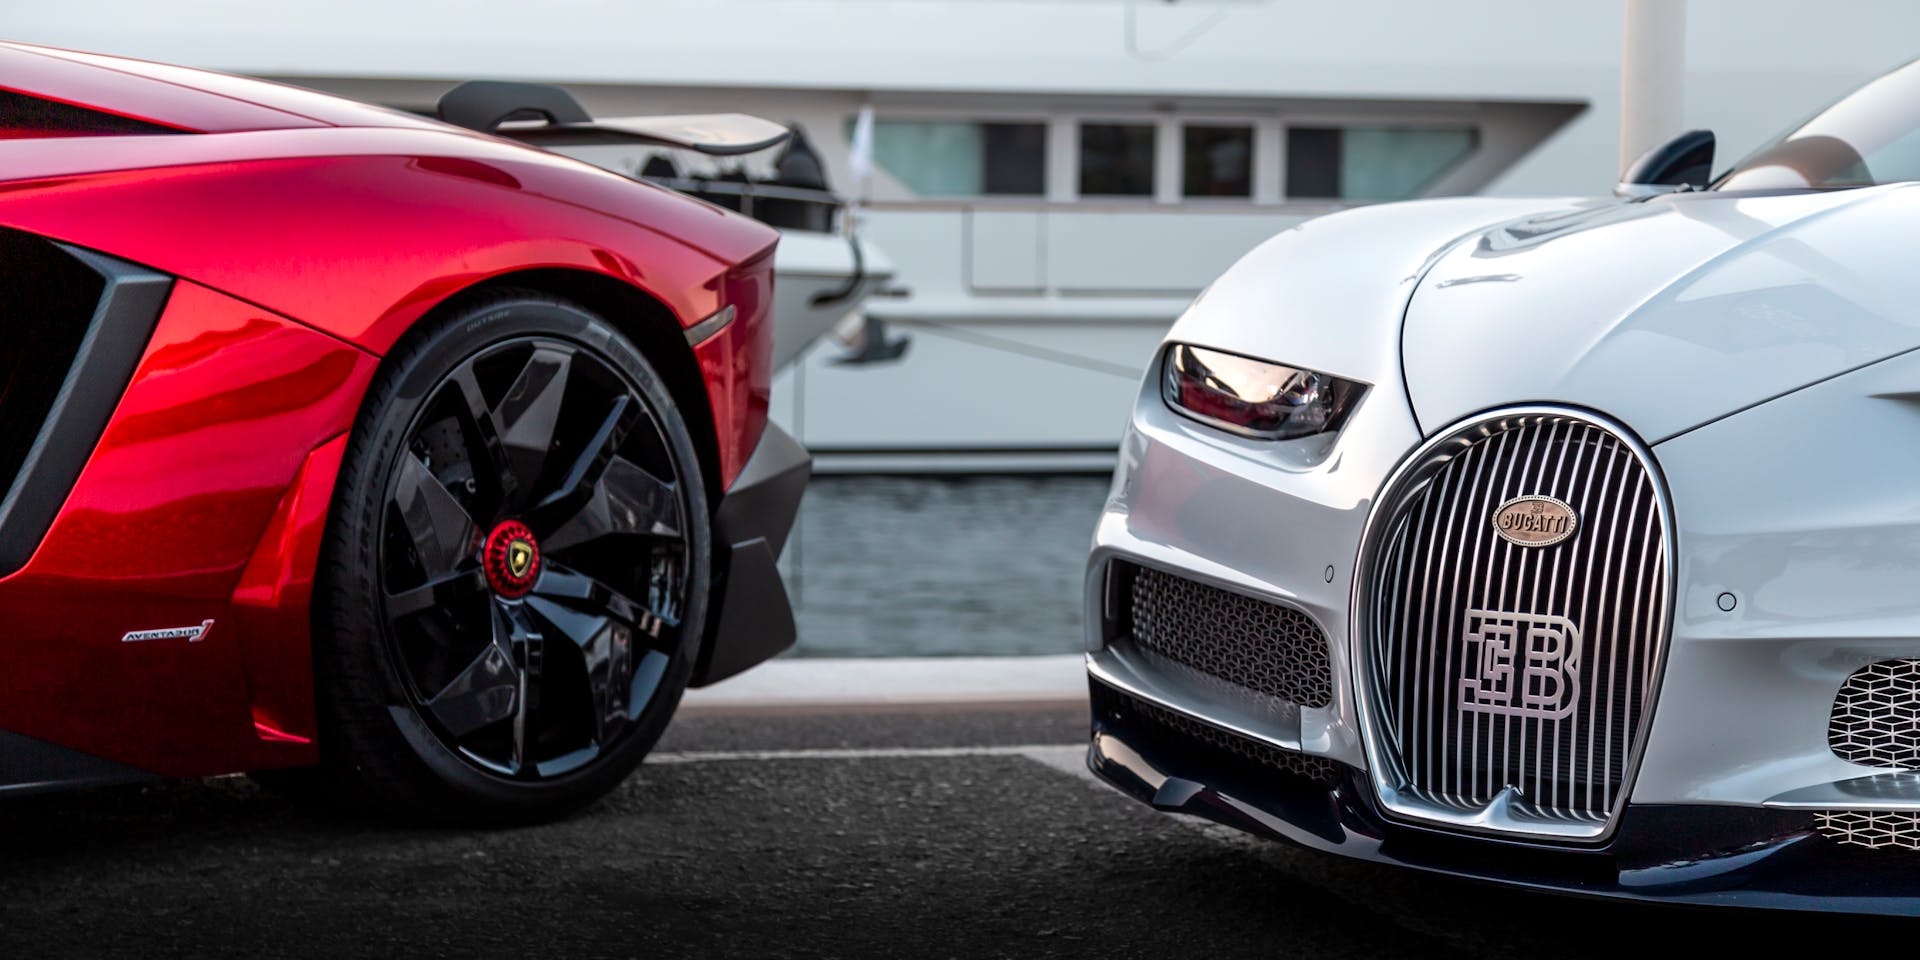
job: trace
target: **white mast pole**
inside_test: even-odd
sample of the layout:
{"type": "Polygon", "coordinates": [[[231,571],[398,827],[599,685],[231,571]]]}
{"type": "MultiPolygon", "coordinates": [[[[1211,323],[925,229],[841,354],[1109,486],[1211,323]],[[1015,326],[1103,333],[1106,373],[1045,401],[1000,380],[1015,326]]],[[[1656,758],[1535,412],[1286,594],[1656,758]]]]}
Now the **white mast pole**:
{"type": "Polygon", "coordinates": [[[1685,0],[1624,0],[1624,13],[1621,73],[1619,167],[1622,172],[1640,155],[1684,130],[1685,0]]]}

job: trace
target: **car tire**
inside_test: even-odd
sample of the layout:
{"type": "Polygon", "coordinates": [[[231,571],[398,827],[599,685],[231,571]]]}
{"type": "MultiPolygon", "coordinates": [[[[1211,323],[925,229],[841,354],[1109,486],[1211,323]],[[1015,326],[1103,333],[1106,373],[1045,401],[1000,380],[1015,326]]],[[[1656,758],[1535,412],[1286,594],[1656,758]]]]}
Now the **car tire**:
{"type": "Polygon", "coordinates": [[[710,570],[710,514],[696,446],[660,374],[634,345],[603,319],[574,304],[530,290],[496,290],[464,297],[408,337],[385,359],[362,405],[339,476],[314,591],[314,651],[324,779],[331,793],[366,807],[437,821],[506,824],[552,820],[599,798],[632,773],[664,731],[691,675],[706,621],[710,570]]]}

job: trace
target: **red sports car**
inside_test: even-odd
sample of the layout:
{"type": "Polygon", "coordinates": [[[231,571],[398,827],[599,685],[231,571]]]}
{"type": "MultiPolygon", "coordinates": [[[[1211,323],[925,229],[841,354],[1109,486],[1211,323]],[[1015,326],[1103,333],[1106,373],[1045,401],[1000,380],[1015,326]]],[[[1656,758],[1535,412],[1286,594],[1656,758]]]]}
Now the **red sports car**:
{"type": "Polygon", "coordinates": [[[31,46],[0,43],[0,659],[0,793],[141,778],[317,766],[323,782],[390,809],[443,818],[506,821],[554,816],[599,796],[632,770],[661,735],[684,690],[740,671],[792,643],[794,623],[774,565],[808,478],[807,453],[768,421],[773,230],[742,216],[484,132],[502,124],[533,141],[627,137],[727,151],[766,147],[767,123],[737,116],[594,122],[557,88],[469,84],[442,101],[447,123],[245,78],[31,46]]]}

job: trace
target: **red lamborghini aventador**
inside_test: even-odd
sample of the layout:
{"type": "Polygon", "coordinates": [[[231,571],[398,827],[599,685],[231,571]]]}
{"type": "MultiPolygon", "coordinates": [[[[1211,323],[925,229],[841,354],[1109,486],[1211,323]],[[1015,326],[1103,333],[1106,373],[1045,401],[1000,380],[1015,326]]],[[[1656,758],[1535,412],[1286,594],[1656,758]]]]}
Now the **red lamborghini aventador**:
{"type": "Polygon", "coordinates": [[[555,816],[603,793],[632,770],[660,736],[684,690],[745,669],[793,642],[793,621],[774,566],[807,479],[807,454],[768,422],[773,230],[706,204],[486,133],[504,122],[530,139],[625,138],[726,152],[765,147],[780,130],[743,116],[594,121],[557,88],[472,83],[442,101],[442,122],[243,78],[33,46],[0,44],[0,663],[0,793],[89,783],[313,766],[318,781],[395,810],[476,821],[555,816]]]}

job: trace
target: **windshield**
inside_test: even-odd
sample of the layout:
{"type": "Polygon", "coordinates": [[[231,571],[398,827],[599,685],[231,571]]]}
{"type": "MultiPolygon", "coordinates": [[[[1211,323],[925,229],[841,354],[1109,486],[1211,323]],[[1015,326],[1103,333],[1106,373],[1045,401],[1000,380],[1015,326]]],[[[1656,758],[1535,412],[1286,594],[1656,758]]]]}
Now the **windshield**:
{"type": "Polygon", "coordinates": [[[1713,189],[1732,190],[1813,188],[1833,189],[1920,180],[1920,61],[1915,61],[1866,84],[1742,160],[1716,183],[1713,189]]]}

